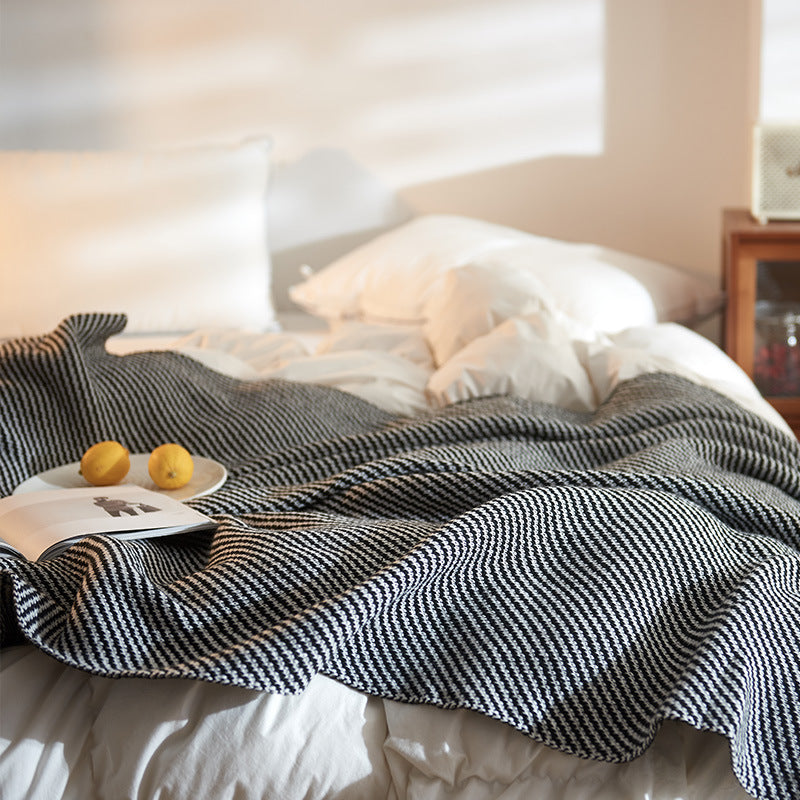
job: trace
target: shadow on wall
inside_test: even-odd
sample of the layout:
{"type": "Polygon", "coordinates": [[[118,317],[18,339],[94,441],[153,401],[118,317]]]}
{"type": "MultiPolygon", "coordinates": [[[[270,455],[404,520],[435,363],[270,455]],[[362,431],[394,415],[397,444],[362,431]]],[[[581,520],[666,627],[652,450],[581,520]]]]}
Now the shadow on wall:
{"type": "MultiPolygon", "coordinates": [[[[404,221],[410,213],[454,213],[479,218],[560,239],[591,242],[670,263],[717,280],[721,279],[721,216],[723,207],[748,204],[751,126],[756,117],[758,69],[758,3],[754,0],[708,0],[699,6],[692,0],[642,4],[624,0],[606,0],[604,147],[599,155],[545,157],[401,188],[397,194],[366,173],[354,184],[370,190],[347,195],[361,211],[373,209],[373,223],[357,231],[340,227],[339,233],[313,249],[301,248],[305,262],[317,268],[386,227],[404,221]]],[[[313,190],[306,198],[322,219],[344,200],[334,191],[326,198],[313,190]]],[[[290,250],[277,256],[296,264],[299,252],[290,250]]],[[[359,167],[351,162],[349,179],[337,185],[350,184],[359,167]]],[[[706,334],[715,341],[719,335],[711,328],[706,334]]]]}
{"type": "Polygon", "coordinates": [[[576,241],[590,241],[664,261],[716,278],[720,275],[721,209],[749,203],[751,127],[757,116],[759,5],[755,0],[713,0],[699,4],[690,0],[672,0],[668,3],[639,3],[628,0],[606,0],[605,93],[604,152],[598,156],[548,157],[406,188],[400,195],[415,211],[460,213],[518,227],[534,233],[576,241]]]}
{"type": "MultiPolygon", "coordinates": [[[[302,153],[322,144],[351,152],[369,173],[392,174],[386,196],[375,193],[361,173],[335,172],[335,182],[354,180],[357,204],[347,221],[340,218],[346,198],[332,189],[304,196],[313,206],[295,212],[325,229],[319,238],[350,237],[352,214],[366,213],[363,230],[378,229],[408,213],[456,212],[562,239],[592,241],[718,277],[721,208],[748,202],[750,128],[757,111],[759,0],[604,0],[493,0],[450,0],[435,5],[426,0],[379,0],[367,6],[357,0],[329,6],[320,2],[311,20],[301,4],[231,2],[222,15],[216,0],[172,3],[80,0],[80,13],[56,0],[10,3],[3,10],[0,56],[0,144],[6,147],[99,149],[228,140],[266,131],[274,136],[278,157],[287,142],[302,153]],[[482,138],[471,146],[486,158],[459,162],[468,173],[438,180],[433,169],[444,162],[430,155],[430,170],[382,171],[390,157],[421,157],[458,148],[472,119],[482,138]],[[566,124],[561,105],[568,106],[572,128],[597,127],[597,93],[568,90],[572,68],[579,84],[603,85],[603,152],[590,148],[571,148],[559,135],[566,124]],[[603,80],[596,74],[597,28],[587,24],[588,36],[575,38],[576,22],[601,17],[605,35],[603,80]],[[530,157],[539,138],[588,155],[530,157]],[[328,230],[325,216],[345,229],[328,230]],[[505,40],[514,43],[513,52],[501,49],[505,40]],[[510,164],[481,170],[479,164],[510,164]]],[[[292,250],[290,217],[270,225],[282,253],[292,250]]]]}
{"type": "Polygon", "coordinates": [[[98,115],[98,108],[118,108],[119,100],[114,70],[98,67],[109,61],[109,43],[103,40],[103,8],[94,0],[83,0],[69,8],[47,0],[35,3],[11,2],[3,4],[0,19],[0,142],[4,149],[36,149],[91,150],[113,148],[119,132],[112,115],[98,115]]]}
{"type": "Polygon", "coordinates": [[[0,50],[0,143],[6,147],[59,148],[135,148],[228,140],[265,133],[272,135],[279,158],[296,158],[316,146],[336,147],[347,151],[396,186],[457,174],[554,152],[598,152],[601,142],[603,0],[393,0],[287,3],[232,0],[222,8],[216,0],[139,0],[75,0],[67,6],[57,0],[37,0],[36,4],[10,3],[3,16],[3,46],[0,50]]]}
{"type": "Polygon", "coordinates": [[[288,288],[304,279],[300,268],[307,267],[317,270],[384,231],[408,221],[412,216],[411,210],[398,196],[396,192],[345,152],[334,148],[317,148],[298,160],[275,164],[270,181],[268,200],[269,245],[273,270],[273,296],[277,310],[297,310],[288,296],[288,288]]]}

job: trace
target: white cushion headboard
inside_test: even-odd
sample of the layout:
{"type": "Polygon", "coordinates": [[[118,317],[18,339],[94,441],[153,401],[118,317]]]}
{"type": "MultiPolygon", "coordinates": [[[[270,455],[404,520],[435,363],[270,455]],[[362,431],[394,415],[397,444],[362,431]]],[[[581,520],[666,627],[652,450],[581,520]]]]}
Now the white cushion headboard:
{"type": "Polygon", "coordinates": [[[66,316],[80,312],[126,312],[129,333],[183,331],[206,325],[232,325],[261,331],[274,325],[265,206],[270,164],[270,140],[257,139],[230,146],[207,146],[155,152],[36,152],[32,151],[0,152],[0,337],[38,334],[53,328],[66,316]]]}

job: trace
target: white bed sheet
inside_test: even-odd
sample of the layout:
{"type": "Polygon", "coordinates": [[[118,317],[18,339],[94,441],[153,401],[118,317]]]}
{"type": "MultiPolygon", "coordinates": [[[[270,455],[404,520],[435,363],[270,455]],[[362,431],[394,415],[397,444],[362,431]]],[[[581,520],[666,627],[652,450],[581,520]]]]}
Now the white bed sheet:
{"type": "Polygon", "coordinates": [[[318,675],[300,695],[281,696],[239,688],[181,680],[154,681],[100,678],[63,665],[31,646],[21,645],[1,653],[0,788],[7,799],[169,798],[173,800],[241,800],[335,798],[342,800],[395,800],[400,798],[477,800],[527,798],[542,800],[743,800],[748,797],[730,771],[727,741],[715,734],[695,730],[680,722],[665,722],[651,746],[639,759],[620,765],[583,760],[553,750],[501,723],[472,712],[406,705],[365,695],[318,675]]]}
{"type": "MultiPolygon", "coordinates": [[[[0,652],[0,787],[7,798],[287,798],[424,798],[580,800],[692,800],[736,800],[747,797],[730,770],[727,740],[671,720],[663,725],[653,745],[637,760],[621,766],[590,762],[550,750],[503,724],[471,712],[404,705],[367,696],[318,675],[301,695],[287,697],[191,681],[108,680],[66,667],[31,646],[23,645],[0,652]]],[[[335,330],[248,334],[225,330],[198,331],[169,342],[120,337],[109,346],[116,353],[171,346],[217,370],[246,379],[270,377],[321,382],[347,390],[400,414],[504,390],[573,407],[595,405],[622,379],[650,370],[672,370],[713,386],[788,430],[738,367],[717,348],[685,328],[665,324],[609,336],[576,337],[553,320],[527,317],[511,319],[487,335],[474,340],[436,370],[421,326],[342,323],[335,330]]]]}

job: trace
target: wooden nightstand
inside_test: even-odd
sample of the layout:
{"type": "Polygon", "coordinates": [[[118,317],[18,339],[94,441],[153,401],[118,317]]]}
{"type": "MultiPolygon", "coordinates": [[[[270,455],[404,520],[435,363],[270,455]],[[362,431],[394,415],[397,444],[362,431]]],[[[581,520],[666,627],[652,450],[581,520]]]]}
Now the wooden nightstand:
{"type": "Polygon", "coordinates": [[[771,222],[760,225],[746,209],[726,209],[724,213],[723,272],[728,299],[724,322],[724,345],[727,352],[755,382],[762,394],[787,421],[796,434],[800,436],[800,222],[771,222]]]}

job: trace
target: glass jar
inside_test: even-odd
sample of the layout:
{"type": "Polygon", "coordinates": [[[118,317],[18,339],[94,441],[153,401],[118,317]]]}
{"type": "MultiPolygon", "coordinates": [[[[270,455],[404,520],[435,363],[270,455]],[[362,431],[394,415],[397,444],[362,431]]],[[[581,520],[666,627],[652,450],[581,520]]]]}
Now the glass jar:
{"type": "Polygon", "coordinates": [[[755,308],[755,347],[753,367],[753,379],[761,393],[766,396],[792,396],[800,394],[800,305],[793,303],[786,303],[767,301],[758,301],[755,308]]]}

